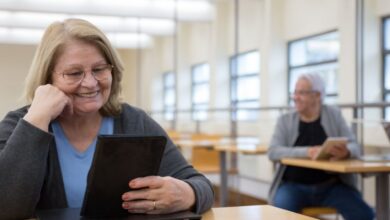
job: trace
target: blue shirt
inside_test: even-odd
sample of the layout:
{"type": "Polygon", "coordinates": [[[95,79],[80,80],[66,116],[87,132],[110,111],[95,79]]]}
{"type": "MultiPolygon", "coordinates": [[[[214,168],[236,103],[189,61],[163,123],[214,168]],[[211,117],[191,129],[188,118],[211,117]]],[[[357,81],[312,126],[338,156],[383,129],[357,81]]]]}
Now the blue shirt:
{"type": "MultiPolygon", "coordinates": [[[[93,141],[84,152],[79,152],[74,148],[65,135],[58,121],[54,121],[51,125],[54,134],[58,156],[60,164],[63,179],[68,206],[72,208],[77,208],[81,207],[83,201],[84,195],[86,189],[87,177],[92,161],[97,141],[96,136],[93,141]]],[[[113,118],[104,117],[101,124],[98,134],[113,134],[113,118]]]]}

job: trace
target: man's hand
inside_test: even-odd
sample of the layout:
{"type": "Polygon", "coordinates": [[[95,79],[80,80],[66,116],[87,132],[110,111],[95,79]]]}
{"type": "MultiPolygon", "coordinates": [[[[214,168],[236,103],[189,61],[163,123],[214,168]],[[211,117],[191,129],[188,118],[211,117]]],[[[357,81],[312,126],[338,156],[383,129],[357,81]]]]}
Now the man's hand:
{"type": "Polygon", "coordinates": [[[350,153],[346,145],[335,145],[331,147],[327,150],[327,153],[331,155],[330,161],[331,160],[340,160],[345,159],[350,157],[350,153]]]}

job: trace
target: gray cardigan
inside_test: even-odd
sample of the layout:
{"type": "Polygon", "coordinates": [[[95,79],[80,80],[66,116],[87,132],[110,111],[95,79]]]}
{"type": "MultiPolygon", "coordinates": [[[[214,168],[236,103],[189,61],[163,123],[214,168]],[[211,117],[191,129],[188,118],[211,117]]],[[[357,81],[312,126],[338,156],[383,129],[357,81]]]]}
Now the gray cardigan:
{"type": "MultiPolygon", "coordinates": [[[[269,197],[269,203],[272,204],[276,190],[280,184],[286,168],[286,166],[279,163],[279,160],[286,157],[306,158],[308,154],[306,154],[308,146],[294,147],[293,145],[298,137],[299,117],[298,113],[295,111],[281,116],[278,120],[272,137],[268,154],[269,159],[276,162],[276,171],[270,188],[269,197]]],[[[321,123],[328,137],[341,137],[343,136],[348,138],[347,148],[349,149],[351,158],[360,156],[360,150],[353,134],[347,125],[339,109],[333,106],[323,105],[321,109],[321,123]]],[[[339,174],[340,178],[344,183],[353,187],[356,187],[356,176],[352,174],[339,174]]]]}
{"type": "MultiPolygon", "coordinates": [[[[0,123],[0,219],[19,219],[32,217],[36,209],[42,209],[65,208],[67,204],[62,176],[60,168],[53,134],[45,132],[41,130],[22,119],[27,112],[28,106],[9,113],[0,123]]],[[[214,197],[214,193],[210,182],[203,175],[199,173],[189,165],[169,138],[168,140],[158,175],[163,176],[171,176],[186,181],[193,188],[196,198],[195,211],[200,214],[211,208],[214,197]]],[[[143,111],[123,103],[121,115],[114,118],[114,134],[131,134],[140,135],[144,134],[153,135],[162,135],[167,136],[163,129],[143,111]]]]}

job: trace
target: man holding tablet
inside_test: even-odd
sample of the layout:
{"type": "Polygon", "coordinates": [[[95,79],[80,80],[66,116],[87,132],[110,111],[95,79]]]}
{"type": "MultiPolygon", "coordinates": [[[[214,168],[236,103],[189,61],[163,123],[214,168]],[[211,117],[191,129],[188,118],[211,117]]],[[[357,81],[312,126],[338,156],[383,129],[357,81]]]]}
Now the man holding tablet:
{"type": "Polygon", "coordinates": [[[352,133],[348,127],[339,109],[322,104],[325,93],[325,86],[321,77],[316,74],[303,74],[298,78],[293,96],[295,107],[295,111],[283,115],[279,118],[273,135],[268,153],[269,158],[276,163],[276,173],[273,180],[270,191],[270,202],[274,205],[281,208],[300,213],[303,208],[313,206],[318,206],[333,207],[347,220],[367,220],[374,219],[374,214],[372,210],[364,201],[356,187],[356,177],[352,174],[339,174],[313,169],[288,166],[278,163],[282,158],[289,157],[295,157],[316,159],[325,141],[329,137],[343,137],[347,138],[347,143],[339,142],[327,148],[324,152],[330,160],[338,160],[357,157],[359,153],[358,145],[352,133]]]}

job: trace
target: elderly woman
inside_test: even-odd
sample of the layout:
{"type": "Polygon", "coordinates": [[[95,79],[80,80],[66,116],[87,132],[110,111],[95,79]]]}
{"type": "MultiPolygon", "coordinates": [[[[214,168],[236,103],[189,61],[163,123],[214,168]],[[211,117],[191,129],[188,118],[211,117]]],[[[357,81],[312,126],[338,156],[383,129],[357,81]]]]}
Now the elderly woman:
{"type": "MultiPolygon", "coordinates": [[[[348,127],[340,111],[336,108],[322,104],[325,91],[325,86],[323,81],[319,75],[313,74],[302,74],[297,81],[293,97],[295,105],[295,111],[281,116],[278,120],[271,142],[268,155],[271,160],[276,162],[285,157],[314,158],[323,143],[327,137],[347,137],[348,141],[347,145],[338,145],[331,147],[327,153],[331,155],[331,160],[339,160],[349,158],[357,157],[359,152],[358,145],[355,140],[354,136],[348,127]]],[[[270,202],[274,205],[281,208],[296,212],[300,212],[304,207],[315,206],[335,207],[345,220],[369,220],[375,218],[372,209],[365,203],[356,187],[356,179],[354,175],[350,174],[343,174],[329,173],[324,171],[306,168],[287,166],[277,163],[277,170],[270,189],[270,202]]]]}
{"type": "Polygon", "coordinates": [[[102,32],[89,22],[78,19],[69,19],[62,22],[56,22],[48,27],[34,57],[27,79],[25,94],[31,104],[9,113],[0,123],[0,219],[18,219],[32,217],[36,209],[49,209],[81,206],[86,186],[86,180],[95,149],[97,134],[108,134],[165,135],[168,139],[158,175],[135,179],[129,182],[129,192],[124,192],[122,207],[130,213],[146,213],[150,214],[169,213],[184,210],[193,210],[200,214],[210,208],[213,202],[213,192],[210,182],[188,164],[160,126],[141,110],[119,101],[123,66],[118,55],[102,32]]]}

